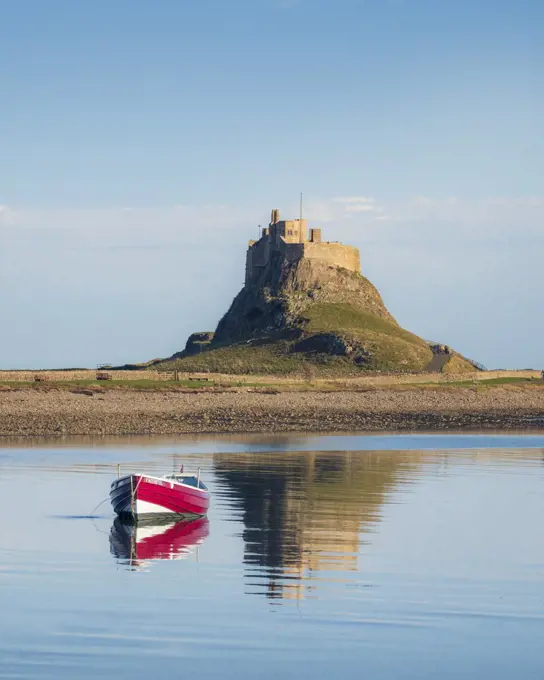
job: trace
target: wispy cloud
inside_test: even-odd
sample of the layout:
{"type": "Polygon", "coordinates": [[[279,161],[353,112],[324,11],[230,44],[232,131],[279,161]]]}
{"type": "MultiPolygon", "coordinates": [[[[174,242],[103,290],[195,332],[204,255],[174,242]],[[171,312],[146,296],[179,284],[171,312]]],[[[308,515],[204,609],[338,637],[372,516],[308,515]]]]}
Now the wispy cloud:
{"type": "Polygon", "coordinates": [[[370,197],[360,196],[349,196],[345,197],[337,197],[332,199],[334,202],[348,204],[373,204],[376,202],[374,198],[370,197]]]}
{"type": "Polygon", "coordinates": [[[231,228],[236,225],[248,223],[256,213],[245,207],[218,205],[193,206],[181,205],[148,207],[132,206],[93,208],[37,208],[17,207],[0,209],[0,218],[7,226],[16,226],[22,229],[75,230],[110,231],[129,227],[134,230],[152,232],[165,228],[180,229],[186,234],[199,230],[209,230],[208,234],[211,239],[213,232],[231,228]]]}
{"type": "MultiPolygon", "coordinates": [[[[418,240],[463,237],[471,241],[488,239],[492,234],[496,237],[530,235],[540,241],[544,240],[544,197],[492,197],[475,200],[458,197],[433,198],[421,195],[405,201],[380,202],[372,196],[345,196],[331,198],[306,197],[304,215],[310,223],[320,223],[335,232],[335,237],[346,240],[362,234],[374,238],[395,234],[398,238],[418,240]]],[[[193,243],[208,242],[212,248],[214,243],[230,239],[239,242],[256,235],[258,223],[267,223],[267,212],[254,205],[231,206],[219,205],[181,205],[150,207],[126,206],[105,208],[47,209],[0,206],[0,223],[5,230],[62,231],[69,233],[80,232],[93,241],[118,246],[124,243],[131,247],[135,242],[193,243]]],[[[281,213],[288,217],[298,214],[298,206],[288,206],[281,213]]]]}
{"type": "Polygon", "coordinates": [[[19,220],[18,212],[6,205],[0,205],[0,226],[13,226],[17,225],[19,220]]]}
{"type": "Polygon", "coordinates": [[[408,222],[424,224],[442,224],[457,230],[468,229],[471,234],[485,234],[502,232],[517,233],[534,233],[544,237],[544,197],[492,197],[480,199],[466,199],[452,196],[441,199],[436,199],[420,196],[402,204],[398,204],[391,208],[391,219],[397,222],[408,222]]]}
{"type": "Polygon", "coordinates": [[[383,220],[387,219],[387,215],[383,206],[379,204],[375,198],[366,196],[346,196],[342,197],[337,197],[332,199],[333,203],[337,204],[342,210],[343,217],[350,217],[362,213],[366,213],[377,219],[383,220]]]}

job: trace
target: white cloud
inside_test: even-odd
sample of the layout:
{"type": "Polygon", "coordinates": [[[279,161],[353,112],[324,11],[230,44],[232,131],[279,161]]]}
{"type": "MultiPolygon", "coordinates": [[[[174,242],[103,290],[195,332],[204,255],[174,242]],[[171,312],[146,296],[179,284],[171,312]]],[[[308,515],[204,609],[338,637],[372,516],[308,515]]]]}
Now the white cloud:
{"type": "Polygon", "coordinates": [[[371,197],[357,196],[349,196],[347,197],[341,197],[333,198],[333,202],[348,204],[375,204],[375,199],[371,197]]]}
{"type": "Polygon", "coordinates": [[[180,230],[186,234],[200,229],[219,230],[230,229],[237,225],[242,226],[255,220],[256,211],[250,208],[220,205],[195,206],[181,205],[151,207],[133,206],[95,208],[32,208],[0,209],[0,217],[6,225],[36,230],[87,230],[109,232],[129,227],[134,230],[152,233],[166,228],[180,230]]]}
{"type": "Polygon", "coordinates": [[[448,197],[441,199],[418,197],[404,204],[398,204],[390,208],[391,219],[397,222],[419,223],[423,228],[427,225],[440,224],[449,229],[465,232],[469,237],[480,236],[493,233],[530,234],[544,236],[544,197],[529,197],[466,199],[455,197],[448,197]]]}
{"type": "Polygon", "coordinates": [[[19,221],[19,217],[18,213],[6,205],[0,205],[0,225],[5,226],[13,226],[17,225],[19,221]]]}
{"type": "Polygon", "coordinates": [[[360,204],[348,204],[345,208],[346,213],[351,214],[363,212],[367,212],[382,213],[384,209],[380,206],[366,203],[360,204]]]}
{"type": "Polygon", "coordinates": [[[332,199],[333,203],[337,204],[342,207],[343,217],[349,217],[356,214],[365,213],[371,214],[381,219],[385,219],[385,212],[383,207],[377,203],[376,199],[372,197],[362,196],[347,196],[343,197],[337,197],[332,199]]]}

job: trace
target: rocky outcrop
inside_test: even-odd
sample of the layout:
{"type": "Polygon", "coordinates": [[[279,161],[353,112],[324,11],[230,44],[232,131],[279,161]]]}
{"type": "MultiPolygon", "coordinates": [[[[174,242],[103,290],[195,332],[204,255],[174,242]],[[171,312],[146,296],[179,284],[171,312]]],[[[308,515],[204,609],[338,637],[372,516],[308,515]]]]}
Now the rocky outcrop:
{"type": "Polygon", "coordinates": [[[337,356],[351,357],[356,364],[364,364],[369,362],[371,358],[371,353],[365,349],[361,343],[359,343],[352,338],[348,338],[337,333],[327,332],[319,332],[304,337],[292,345],[292,352],[313,353],[318,353],[337,356]]]}
{"type": "Polygon", "coordinates": [[[225,344],[239,342],[267,334],[292,335],[293,331],[304,329],[306,310],[317,303],[346,303],[395,324],[397,323],[386,308],[377,289],[364,277],[360,274],[315,260],[301,259],[288,263],[282,257],[278,257],[262,270],[262,275],[254,285],[244,287],[236,297],[227,313],[221,320],[215,333],[214,344],[225,344]]]}
{"type": "Polygon", "coordinates": [[[215,334],[212,332],[195,332],[189,336],[184,352],[187,355],[197,354],[207,348],[213,340],[215,334]]]}
{"type": "MultiPolygon", "coordinates": [[[[184,351],[174,356],[179,370],[205,371],[213,370],[228,373],[283,373],[304,372],[311,363],[321,373],[350,375],[361,370],[414,372],[424,370],[433,361],[433,354],[427,342],[402,328],[388,311],[376,287],[358,271],[359,255],[357,249],[336,244],[340,254],[347,252],[351,258],[334,257],[332,261],[324,257],[335,244],[322,243],[318,240],[291,243],[264,234],[259,242],[250,242],[246,267],[246,282],[217,326],[215,334],[192,334],[184,351]],[[340,266],[348,258],[352,266],[340,266]]],[[[289,228],[296,223],[276,223],[269,228],[283,229],[288,238],[292,238],[289,228]]],[[[469,363],[462,370],[474,370],[469,363]]]]}

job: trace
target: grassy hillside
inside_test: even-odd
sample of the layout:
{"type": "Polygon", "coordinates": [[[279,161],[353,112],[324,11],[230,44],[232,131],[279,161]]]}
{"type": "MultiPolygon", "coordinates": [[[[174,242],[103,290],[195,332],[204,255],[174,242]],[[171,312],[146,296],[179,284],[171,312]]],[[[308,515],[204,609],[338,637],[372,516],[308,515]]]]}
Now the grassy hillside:
{"type": "Polygon", "coordinates": [[[345,303],[315,303],[306,310],[301,324],[305,339],[320,333],[332,333],[362,346],[371,354],[368,362],[363,365],[356,365],[352,357],[334,355],[318,352],[293,352],[294,342],[285,340],[255,340],[244,343],[213,347],[198,354],[166,361],[157,366],[158,370],[202,371],[244,374],[280,374],[313,372],[317,375],[351,375],[369,371],[393,371],[397,370],[416,371],[424,370],[432,358],[432,352],[422,339],[389,321],[345,303]]]}
{"type": "Polygon", "coordinates": [[[442,372],[446,374],[455,374],[471,372],[475,370],[475,366],[466,359],[460,355],[454,354],[451,358],[449,362],[445,365],[442,372]]]}
{"type": "Polygon", "coordinates": [[[368,368],[375,370],[424,370],[432,358],[432,353],[425,341],[394,323],[343,303],[335,304],[315,304],[307,312],[308,323],[305,330],[310,333],[326,331],[340,333],[361,343],[371,355],[371,364],[368,368]]]}

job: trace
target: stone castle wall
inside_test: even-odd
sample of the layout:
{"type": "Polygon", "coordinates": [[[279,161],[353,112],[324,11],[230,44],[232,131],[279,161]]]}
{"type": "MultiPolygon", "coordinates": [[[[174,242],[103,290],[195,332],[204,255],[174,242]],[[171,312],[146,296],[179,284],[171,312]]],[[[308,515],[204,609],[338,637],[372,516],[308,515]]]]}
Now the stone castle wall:
{"type": "Polygon", "coordinates": [[[323,242],[319,243],[305,242],[306,243],[286,244],[281,249],[287,262],[293,262],[302,258],[321,261],[332,266],[342,267],[351,271],[360,272],[360,258],[358,249],[353,247],[334,242],[323,242]]]}
{"type": "Polygon", "coordinates": [[[360,256],[357,248],[339,243],[331,243],[327,242],[315,243],[310,242],[302,244],[303,250],[302,257],[322,261],[334,266],[342,267],[351,271],[360,273],[360,256]]]}
{"type": "Polygon", "coordinates": [[[250,241],[246,258],[246,285],[256,276],[258,272],[268,265],[270,258],[270,238],[262,238],[256,242],[250,241]]]}

